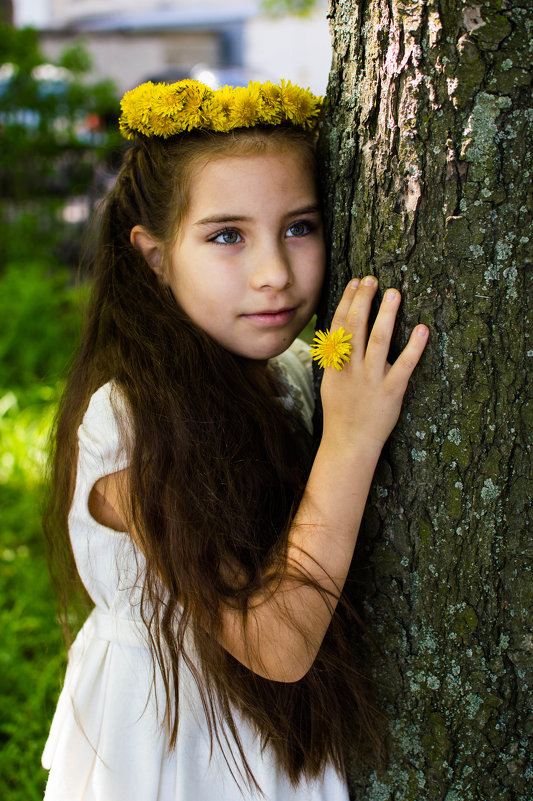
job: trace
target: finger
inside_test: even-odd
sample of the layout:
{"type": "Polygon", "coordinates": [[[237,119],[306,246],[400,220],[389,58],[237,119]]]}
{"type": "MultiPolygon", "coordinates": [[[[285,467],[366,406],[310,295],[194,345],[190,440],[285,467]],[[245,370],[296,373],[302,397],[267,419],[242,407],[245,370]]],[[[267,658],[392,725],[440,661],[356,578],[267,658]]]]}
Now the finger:
{"type": "Polygon", "coordinates": [[[403,393],[414,370],[418,363],[427,343],[429,335],[429,329],[424,325],[417,325],[411,334],[409,341],[390,369],[387,376],[387,382],[392,383],[403,393]]]}
{"type": "Polygon", "coordinates": [[[389,350],[397,313],[401,300],[401,294],[395,289],[389,288],[384,294],[381,304],[369,337],[365,355],[365,359],[376,373],[383,375],[387,362],[387,357],[389,350]]]}
{"type": "Polygon", "coordinates": [[[352,302],[346,316],[344,327],[347,333],[354,334],[351,341],[352,347],[352,353],[354,357],[363,358],[365,353],[366,345],[368,320],[373,299],[377,290],[378,283],[376,278],[372,276],[366,276],[361,282],[355,294],[352,302]]]}
{"type": "Polygon", "coordinates": [[[331,325],[331,330],[337,330],[340,326],[345,327],[346,316],[354,297],[360,282],[359,278],[355,278],[350,281],[346,287],[333,317],[331,325]]]}

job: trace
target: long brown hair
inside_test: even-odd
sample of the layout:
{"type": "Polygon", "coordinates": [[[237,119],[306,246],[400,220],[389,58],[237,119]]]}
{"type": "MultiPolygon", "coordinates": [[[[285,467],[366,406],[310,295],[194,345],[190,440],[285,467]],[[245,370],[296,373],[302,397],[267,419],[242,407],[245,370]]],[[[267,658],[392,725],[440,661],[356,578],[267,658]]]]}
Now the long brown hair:
{"type": "Polygon", "coordinates": [[[183,657],[198,683],[212,739],[218,739],[232,760],[230,768],[251,786],[255,781],[240,743],[234,709],[252,722],[292,781],[319,775],[328,761],[344,772],[347,751],[355,746],[362,755],[378,743],[374,712],[368,700],[367,685],[356,668],[348,645],[344,618],[351,613],[347,604],[340,604],[313,666],[301,680],[287,685],[260,677],[233,658],[217,642],[223,603],[247,612],[251,596],[281,575],[291,518],[301,496],[310,467],[311,445],[302,424],[275,399],[281,392],[275,373],[254,368],[216,343],[184,314],[169,291],[130,242],[130,230],[138,224],[169,249],[188,204],[192,166],[217,155],[262,153],[268,148],[296,148],[316,173],[313,139],[302,132],[278,127],[221,134],[191,133],[162,142],[156,139],[137,141],[127,153],[117,180],[102,208],[94,266],[94,287],[85,330],[58,413],[53,458],[51,499],[46,519],[51,564],[62,603],[64,621],[70,604],[69,585],[79,586],[67,530],[67,518],[74,491],[77,454],[76,433],[94,391],[111,379],[125,400],[129,415],[129,506],[144,555],[142,616],[149,628],[155,668],[161,671],[166,692],[170,747],[174,746],[178,730],[179,664],[183,657]],[[191,634],[196,656],[193,661],[186,645],[191,634]]]}

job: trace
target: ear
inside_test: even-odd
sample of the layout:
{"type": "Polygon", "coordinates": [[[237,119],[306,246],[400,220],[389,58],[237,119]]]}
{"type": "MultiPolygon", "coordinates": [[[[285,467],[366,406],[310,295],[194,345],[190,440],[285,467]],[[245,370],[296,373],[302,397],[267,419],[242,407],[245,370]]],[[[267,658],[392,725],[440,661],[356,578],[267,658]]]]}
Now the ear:
{"type": "Polygon", "coordinates": [[[143,226],[138,225],[133,227],[130,233],[130,241],[134,248],[141,252],[150,267],[158,276],[162,276],[161,255],[161,244],[149,234],[143,226]]]}

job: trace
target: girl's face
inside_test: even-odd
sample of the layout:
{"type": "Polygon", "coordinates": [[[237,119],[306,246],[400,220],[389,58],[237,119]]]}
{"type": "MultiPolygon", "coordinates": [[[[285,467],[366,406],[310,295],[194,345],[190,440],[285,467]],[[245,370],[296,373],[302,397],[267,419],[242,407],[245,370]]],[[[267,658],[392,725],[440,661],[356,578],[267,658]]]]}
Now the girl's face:
{"type": "Polygon", "coordinates": [[[323,279],[325,258],[321,217],[314,178],[302,154],[293,147],[260,155],[219,157],[197,168],[192,175],[190,204],[170,255],[170,265],[164,277],[180,305],[192,320],[229,351],[249,359],[265,360],[280,354],[290,345],[314,313],[323,279]]]}

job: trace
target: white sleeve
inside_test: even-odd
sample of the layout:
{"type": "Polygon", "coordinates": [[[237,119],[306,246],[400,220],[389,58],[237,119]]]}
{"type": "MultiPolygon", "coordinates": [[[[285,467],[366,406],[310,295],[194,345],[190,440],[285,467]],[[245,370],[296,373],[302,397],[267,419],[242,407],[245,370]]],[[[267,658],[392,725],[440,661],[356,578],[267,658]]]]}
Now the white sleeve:
{"type": "Polygon", "coordinates": [[[126,439],[128,431],[128,417],[124,401],[120,393],[110,381],[93,395],[78,431],[79,454],[78,461],[78,474],[83,473],[90,475],[93,483],[100,477],[124,468],[127,464],[126,447],[126,439]]]}
{"type": "Polygon", "coordinates": [[[80,577],[96,605],[104,609],[113,609],[129,602],[129,596],[120,590],[135,583],[139,554],[129,534],[112,529],[97,522],[90,513],[88,504],[90,493],[96,481],[103,476],[119,471],[128,465],[126,442],[128,434],[128,416],[125,404],[118,390],[109,382],[93,395],[78,431],[79,452],[75,492],[69,515],[69,529],[72,546],[80,577]]]}

